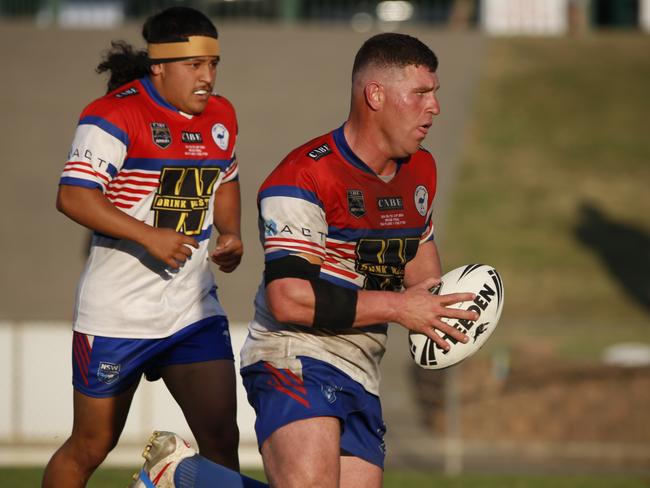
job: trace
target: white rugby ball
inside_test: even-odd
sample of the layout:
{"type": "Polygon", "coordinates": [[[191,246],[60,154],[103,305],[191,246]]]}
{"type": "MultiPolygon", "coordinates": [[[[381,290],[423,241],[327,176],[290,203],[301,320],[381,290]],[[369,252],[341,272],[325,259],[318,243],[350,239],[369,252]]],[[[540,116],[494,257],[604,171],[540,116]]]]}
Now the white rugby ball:
{"type": "Polygon", "coordinates": [[[468,343],[457,342],[452,338],[436,330],[434,332],[442,336],[450,345],[450,349],[446,352],[427,336],[423,334],[409,332],[409,349],[415,363],[426,369],[443,369],[458,363],[471,356],[479,350],[491,335],[498,323],[504,303],[504,289],[501,277],[493,267],[481,264],[471,264],[454,269],[441,277],[441,285],[431,292],[440,295],[469,292],[477,295],[473,301],[460,302],[449,307],[475,311],[479,314],[478,321],[473,321],[443,318],[442,320],[469,336],[468,343]]]}

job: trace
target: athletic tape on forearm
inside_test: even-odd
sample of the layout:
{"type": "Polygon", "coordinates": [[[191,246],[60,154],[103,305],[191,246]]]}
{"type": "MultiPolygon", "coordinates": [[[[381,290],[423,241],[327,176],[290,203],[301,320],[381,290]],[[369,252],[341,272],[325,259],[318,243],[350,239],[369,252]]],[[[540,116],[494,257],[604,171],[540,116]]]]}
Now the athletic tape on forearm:
{"type": "Polygon", "coordinates": [[[320,266],[309,262],[305,258],[290,255],[267,262],[265,266],[264,277],[266,286],[274,280],[284,278],[300,278],[310,282],[315,296],[315,303],[314,320],[312,324],[314,328],[324,329],[336,331],[352,327],[356,314],[356,306],[358,298],[358,291],[339,286],[319,278],[320,272],[320,266]]]}
{"type": "Polygon", "coordinates": [[[315,296],[315,308],[313,326],[315,328],[336,331],[351,328],[354,322],[356,314],[356,307],[358,299],[358,291],[333,284],[325,280],[320,279],[310,280],[315,296]]]}

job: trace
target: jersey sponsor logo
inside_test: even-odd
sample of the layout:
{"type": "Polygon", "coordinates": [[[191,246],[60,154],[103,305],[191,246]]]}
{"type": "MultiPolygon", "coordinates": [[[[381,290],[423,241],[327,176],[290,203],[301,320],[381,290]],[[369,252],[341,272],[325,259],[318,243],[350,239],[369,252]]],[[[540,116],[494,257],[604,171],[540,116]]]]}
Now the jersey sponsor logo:
{"type": "Polygon", "coordinates": [[[171,228],[186,235],[196,235],[201,233],[206,214],[209,208],[210,199],[221,171],[219,167],[163,167],[160,176],[160,183],[152,204],[152,209],[154,213],[154,223],[155,227],[171,228]]]}
{"type": "Polygon", "coordinates": [[[395,197],[377,197],[377,204],[379,211],[389,210],[403,210],[403,200],[401,196],[397,196],[395,197]]]}
{"type": "Polygon", "coordinates": [[[225,150],[227,149],[229,140],[229,132],[223,124],[218,123],[212,126],[211,132],[213,140],[220,149],[225,150]]]}
{"type": "Polygon", "coordinates": [[[139,94],[139,92],[136,87],[131,87],[127,89],[115,94],[114,97],[119,99],[139,94]]]}
{"type": "Polygon", "coordinates": [[[196,143],[203,143],[203,141],[202,136],[200,132],[196,132],[182,131],[182,134],[181,139],[183,143],[191,144],[196,143]]]}
{"type": "Polygon", "coordinates": [[[276,222],[271,219],[264,221],[264,230],[265,236],[274,236],[278,234],[277,226],[276,222]]]}
{"type": "Polygon", "coordinates": [[[347,189],[347,195],[348,207],[350,214],[357,218],[359,218],[365,215],[366,211],[363,192],[361,190],[353,189],[347,189]]]}
{"type": "Polygon", "coordinates": [[[150,124],[152,133],[152,137],[153,141],[159,148],[164,149],[170,145],[172,141],[171,133],[168,127],[165,123],[154,122],[150,124]]]}
{"type": "Polygon", "coordinates": [[[417,210],[420,215],[425,216],[427,212],[428,208],[428,202],[427,204],[428,196],[428,191],[425,186],[419,185],[415,190],[414,195],[414,199],[415,205],[417,210]]]}
{"type": "MultiPolygon", "coordinates": [[[[282,234],[297,235],[301,235],[305,237],[311,238],[315,235],[311,228],[304,227],[300,227],[296,226],[292,228],[289,224],[285,224],[279,232],[282,234]]],[[[326,238],[326,234],[320,231],[316,233],[319,235],[321,243],[325,243],[326,238]]],[[[277,232],[277,226],[276,228],[276,234],[277,232]]]]}
{"type": "Polygon", "coordinates": [[[119,379],[121,365],[103,361],[99,363],[97,372],[97,376],[98,380],[106,384],[110,384],[113,383],[119,379]]]}
{"type": "Polygon", "coordinates": [[[356,271],[365,276],[363,288],[370,290],[396,291],[402,287],[404,276],[404,271],[406,263],[415,257],[419,244],[419,238],[405,238],[397,237],[387,239],[365,238],[359,240],[355,250],[357,257],[355,265],[356,271]]]}
{"type": "Polygon", "coordinates": [[[317,161],[321,158],[327,155],[332,153],[330,146],[326,143],[316,148],[311,150],[307,154],[307,156],[317,161]]]}

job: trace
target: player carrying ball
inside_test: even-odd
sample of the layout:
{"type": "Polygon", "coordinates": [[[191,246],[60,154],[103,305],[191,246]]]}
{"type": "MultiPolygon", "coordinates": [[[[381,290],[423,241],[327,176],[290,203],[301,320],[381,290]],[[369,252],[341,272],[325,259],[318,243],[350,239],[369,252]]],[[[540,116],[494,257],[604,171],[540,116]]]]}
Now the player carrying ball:
{"type": "MultiPolygon", "coordinates": [[[[433,200],[436,189],[436,167],[432,155],[420,146],[440,110],[436,94],[439,87],[436,55],[418,39],[402,34],[389,33],[371,37],[357,52],[352,72],[352,97],[349,117],[341,127],[318,137],[293,150],[263,183],[258,194],[260,234],[265,254],[264,278],[255,300],[255,313],[242,354],[242,378],[257,418],[255,427],[269,485],[278,488],[328,487],[375,488],[382,486],[385,430],[379,396],[379,364],[385,350],[388,321],[430,337],[445,350],[449,346],[435,330],[462,342],[469,338],[440,319],[444,317],[476,321],[477,313],[448,307],[475,298],[472,292],[433,296],[428,290],[439,281],[441,270],[432,224],[433,200]]],[[[219,486],[219,467],[190,456],[172,467],[189,476],[175,476],[175,486],[219,486]]],[[[159,472],[167,457],[150,457],[145,465],[152,473],[159,472]]]]}

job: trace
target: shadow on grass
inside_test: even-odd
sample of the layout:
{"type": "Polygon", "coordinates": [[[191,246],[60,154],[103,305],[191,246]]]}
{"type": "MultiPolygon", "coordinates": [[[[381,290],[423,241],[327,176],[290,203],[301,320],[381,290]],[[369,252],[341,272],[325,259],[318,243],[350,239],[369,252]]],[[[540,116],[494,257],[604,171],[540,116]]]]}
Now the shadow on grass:
{"type": "Polygon", "coordinates": [[[579,221],[575,229],[575,233],[578,240],[597,254],[610,273],[630,296],[634,299],[650,314],[650,235],[642,229],[614,220],[591,202],[583,202],[579,210],[579,221]]]}

